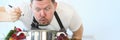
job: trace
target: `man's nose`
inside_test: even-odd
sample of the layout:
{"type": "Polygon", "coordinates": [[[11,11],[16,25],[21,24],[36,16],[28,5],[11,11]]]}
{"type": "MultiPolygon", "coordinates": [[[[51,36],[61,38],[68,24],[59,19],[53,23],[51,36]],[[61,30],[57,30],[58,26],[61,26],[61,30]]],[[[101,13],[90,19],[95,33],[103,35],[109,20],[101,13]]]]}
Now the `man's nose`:
{"type": "Polygon", "coordinates": [[[45,11],[43,10],[40,11],[40,16],[43,17],[47,16],[46,15],[45,11]]]}

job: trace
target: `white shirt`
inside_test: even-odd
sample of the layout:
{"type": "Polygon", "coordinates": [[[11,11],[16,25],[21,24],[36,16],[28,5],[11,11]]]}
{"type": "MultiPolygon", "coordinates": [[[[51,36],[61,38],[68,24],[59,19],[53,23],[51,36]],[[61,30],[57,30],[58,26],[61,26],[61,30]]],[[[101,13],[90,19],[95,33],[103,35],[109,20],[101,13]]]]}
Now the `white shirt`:
{"type": "MultiPolygon", "coordinates": [[[[60,18],[60,20],[61,20],[63,25],[65,29],[69,28],[70,30],[74,32],[75,31],[79,28],[81,27],[79,26],[83,23],[82,22],[79,16],[70,5],[60,2],[58,2],[57,9],[56,10],[60,18]]],[[[31,29],[31,24],[33,20],[33,15],[31,10],[30,9],[29,5],[23,5],[25,6],[21,9],[23,9],[22,12],[23,12],[22,15],[24,12],[24,17],[23,15],[20,19],[25,25],[28,29],[31,29]]],[[[49,30],[59,30],[60,28],[58,23],[54,15],[53,18],[50,24],[51,25],[46,26],[45,28],[49,30]]]]}

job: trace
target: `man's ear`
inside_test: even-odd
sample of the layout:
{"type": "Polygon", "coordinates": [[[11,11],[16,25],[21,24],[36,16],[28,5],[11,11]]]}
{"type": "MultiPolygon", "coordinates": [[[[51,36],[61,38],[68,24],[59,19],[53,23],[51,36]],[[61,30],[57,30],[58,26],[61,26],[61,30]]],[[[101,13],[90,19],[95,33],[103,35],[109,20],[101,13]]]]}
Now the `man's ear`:
{"type": "Polygon", "coordinates": [[[30,8],[32,9],[32,4],[30,4],[30,8]]]}
{"type": "Polygon", "coordinates": [[[57,2],[55,2],[54,4],[55,10],[57,7],[57,2]]]}

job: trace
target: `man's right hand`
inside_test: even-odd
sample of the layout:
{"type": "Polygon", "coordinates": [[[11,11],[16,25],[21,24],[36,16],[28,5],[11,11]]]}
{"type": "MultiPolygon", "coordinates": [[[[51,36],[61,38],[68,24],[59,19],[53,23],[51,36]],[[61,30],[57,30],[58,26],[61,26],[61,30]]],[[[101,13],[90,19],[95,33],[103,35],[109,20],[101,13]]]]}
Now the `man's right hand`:
{"type": "Polygon", "coordinates": [[[0,7],[0,21],[3,22],[1,21],[5,22],[9,22],[13,21],[11,22],[19,20],[20,17],[22,12],[21,12],[20,8],[13,8],[10,10],[6,11],[5,8],[6,7],[0,7]]]}

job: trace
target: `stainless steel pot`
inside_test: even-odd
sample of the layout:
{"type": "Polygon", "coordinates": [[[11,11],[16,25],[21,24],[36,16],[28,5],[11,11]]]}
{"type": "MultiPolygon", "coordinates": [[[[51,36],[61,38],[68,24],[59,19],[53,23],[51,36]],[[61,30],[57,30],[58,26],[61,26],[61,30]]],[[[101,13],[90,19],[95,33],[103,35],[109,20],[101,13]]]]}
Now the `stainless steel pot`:
{"type": "Polygon", "coordinates": [[[62,32],[52,30],[31,30],[31,31],[27,33],[27,40],[56,40],[57,36],[58,36],[62,33],[64,34],[66,33],[62,32]]]}

